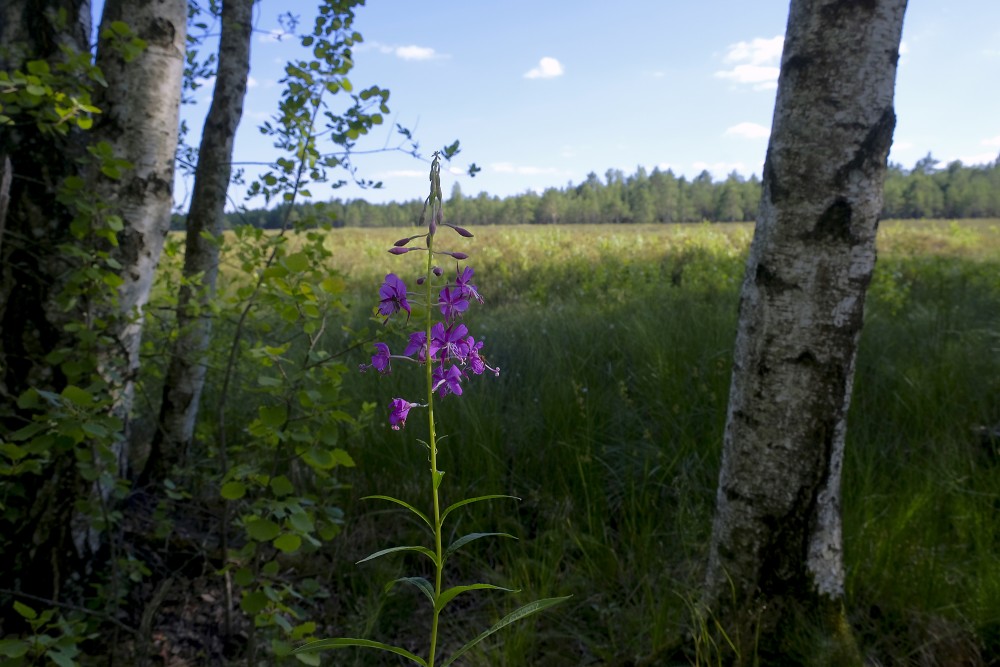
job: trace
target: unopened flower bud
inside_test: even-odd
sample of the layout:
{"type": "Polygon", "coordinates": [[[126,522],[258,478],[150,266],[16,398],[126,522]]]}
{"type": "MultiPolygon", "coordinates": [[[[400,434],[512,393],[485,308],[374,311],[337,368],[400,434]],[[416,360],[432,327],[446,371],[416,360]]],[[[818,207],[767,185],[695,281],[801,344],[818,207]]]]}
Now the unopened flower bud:
{"type": "Polygon", "coordinates": [[[392,254],[399,255],[405,254],[411,250],[411,248],[403,247],[393,247],[387,251],[392,254]]]}
{"type": "Polygon", "coordinates": [[[421,276],[417,278],[416,283],[418,285],[422,285],[425,281],[425,277],[423,276],[421,276]]]}
{"type": "Polygon", "coordinates": [[[468,259],[469,255],[465,253],[461,252],[444,252],[443,254],[449,255],[453,257],[457,260],[463,260],[468,259]]]}
{"type": "Polygon", "coordinates": [[[404,246],[411,241],[414,237],[407,237],[396,241],[393,245],[396,247],[399,247],[404,246]]]}
{"type": "Polygon", "coordinates": [[[431,269],[435,276],[439,277],[443,274],[443,270],[439,267],[435,266],[431,269]]]}
{"type": "Polygon", "coordinates": [[[464,228],[454,225],[447,223],[442,223],[454,230],[459,234],[464,237],[469,238],[473,238],[474,236],[473,234],[464,228]]]}

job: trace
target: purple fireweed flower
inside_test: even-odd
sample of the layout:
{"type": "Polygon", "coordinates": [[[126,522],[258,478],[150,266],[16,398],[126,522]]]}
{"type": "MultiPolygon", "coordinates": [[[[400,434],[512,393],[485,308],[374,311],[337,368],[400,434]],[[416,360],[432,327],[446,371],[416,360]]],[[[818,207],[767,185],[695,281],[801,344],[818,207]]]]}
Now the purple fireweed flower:
{"type": "Polygon", "coordinates": [[[456,283],[466,297],[470,297],[474,298],[480,303],[484,303],[484,298],[477,292],[477,286],[469,282],[472,278],[474,271],[471,267],[467,266],[456,276],[456,283]]]}
{"type": "Polygon", "coordinates": [[[391,413],[390,414],[390,424],[393,430],[400,430],[405,424],[410,409],[418,406],[418,404],[409,402],[401,398],[393,398],[390,404],[391,413]]]}
{"type": "Polygon", "coordinates": [[[463,324],[458,323],[445,327],[443,323],[438,322],[431,328],[431,337],[429,354],[432,359],[455,359],[464,362],[468,354],[467,342],[465,338],[468,333],[467,327],[463,324]]]}
{"type": "Polygon", "coordinates": [[[433,373],[433,390],[437,392],[442,397],[450,393],[460,396],[463,392],[461,385],[461,381],[463,374],[460,368],[456,365],[450,365],[446,367],[442,364],[434,368],[433,373]]]}
{"type": "Polygon", "coordinates": [[[380,298],[379,312],[386,317],[386,321],[393,314],[401,310],[406,310],[408,320],[411,311],[409,304],[406,298],[407,292],[406,285],[396,274],[389,273],[379,290],[380,298]]]}
{"type": "Polygon", "coordinates": [[[426,343],[426,335],[424,331],[419,331],[410,334],[409,341],[407,346],[404,351],[404,356],[410,356],[416,353],[418,361],[422,362],[426,360],[426,354],[427,350],[426,343]]]}
{"type": "Polygon", "coordinates": [[[379,342],[374,344],[377,351],[371,358],[371,366],[381,373],[386,374],[391,372],[390,355],[390,351],[387,344],[379,342]]]}
{"type": "Polygon", "coordinates": [[[468,309],[469,303],[465,297],[464,290],[458,286],[452,287],[447,285],[440,293],[439,297],[440,309],[442,313],[447,321],[453,321],[468,309]]]}

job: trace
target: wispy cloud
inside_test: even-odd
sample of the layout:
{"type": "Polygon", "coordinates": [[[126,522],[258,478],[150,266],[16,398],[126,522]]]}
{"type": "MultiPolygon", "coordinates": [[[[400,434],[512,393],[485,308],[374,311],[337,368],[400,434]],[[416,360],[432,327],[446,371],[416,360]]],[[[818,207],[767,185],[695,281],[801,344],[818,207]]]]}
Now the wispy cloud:
{"type": "Polygon", "coordinates": [[[990,138],[985,139],[981,141],[981,144],[988,147],[1000,147],[1000,135],[990,138]]]}
{"type": "Polygon", "coordinates": [[[542,57],[539,62],[538,65],[524,74],[524,77],[530,79],[545,79],[558,77],[564,74],[564,67],[557,59],[550,57],[542,57]]]}
{"type": "Polygon", "coordinates": [[[723,59],[724,64],[731,65],[730,69],[716,71],[714,76],[734,81],[734,83],[750,85],[755,90],[767,90],[776,88],[779,71],[779,66],[784,37],[779,35],[769,39],[763,38],[756,38],[750,41],[741,41],[729,46],[723,59]]]}
{"type": "Polygon", "coordinates": [[[252,76],[248,76],[247,81],[247,88],[254,88],[258,86],[259,84],[258,80],[256,79],[252,76]]]}
{"type": "Polygon", "coordinates": [[[376,42],[370,42],[362,45],[359,49],[375,49],[384,54],[393,55],[403,60],[422,61],[448,58],[449,56],[445,54],[438,53],[434,48],[412,44],[408,45],[393,45],[376,42]]]}
{"type": "Polygon", "coordinates": [[[743,122],[725,129],[724,135],[729,136],[736,136],[750,139],[767,138],[770,134],[770,129],[760,124],[749,122],[743,122]]]}

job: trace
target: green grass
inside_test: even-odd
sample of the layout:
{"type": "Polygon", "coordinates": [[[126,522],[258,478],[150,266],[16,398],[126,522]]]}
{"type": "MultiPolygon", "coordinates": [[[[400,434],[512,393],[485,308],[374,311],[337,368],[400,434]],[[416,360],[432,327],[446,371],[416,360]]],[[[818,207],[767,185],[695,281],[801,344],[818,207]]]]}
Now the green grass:
{"type": "MultiPolygon", "coordinates": [[[[471,380],[462,399],[448,398],[437,404],[445,503],[472,495],[503,492],[523,499],[481,504],[459,513],[456,534],[478,530],[510,531],[519,541],[479,541],[453,562],[453,582],[485,581],[524,590],[516,596],[472,595],[443,620],[445,648],[458,646],[520,603],[534,598],[573,594],[570,602],[501,632],[466,664],[489,666],[624,664],[667,643],[690,618],[690,601],[696,598],[707,551],[727,398],[739,286],[752,225],[674,225],[670,226],[497,227],[476,229],[474,242],[448,238],[448,246],[468,252],[486,307],[473,307],[465,320],[503,374],[471,380]]],[[[1000,226],[996,221],[883,224],[876,279],[870,292],[850,418],[843,489],[849,615],[864,653],[886,664],[981,664],[1000,653],[1000,463],[980,442],[974,427],[1000,424],[1000,226]]],[[[381,410],[393,395],[417,394],[418,374],[399,364],[391,377],[360,376],[345,387],[354,399],[378,402],[377,419],[348,447],[359,465],[351,474],[344,542],[325,560],[334,599],[323,622],[389,642],[425,620],[416,593],[402,590],[383,597],[381,584],[399,574],[397,564],[353,566],[353,561],[378,548],[419,538],[417,527],[400,513],[357,499],[380,492],[426,506],[426,454],[416,442],[426,428],[416,411],[403,432],[390,431],[381,410]]],[[[354,296],[354,325],[363,326],[385,272],[413,279],[420,263],[384,252],[405,230],[338,230],[330,232],[331,266],[344,273],[354,296]]],[[[366,654],[356,664],[379,664],[366,654]]],[[[358,353],[349,366],[367,360],[358,353]]]]}

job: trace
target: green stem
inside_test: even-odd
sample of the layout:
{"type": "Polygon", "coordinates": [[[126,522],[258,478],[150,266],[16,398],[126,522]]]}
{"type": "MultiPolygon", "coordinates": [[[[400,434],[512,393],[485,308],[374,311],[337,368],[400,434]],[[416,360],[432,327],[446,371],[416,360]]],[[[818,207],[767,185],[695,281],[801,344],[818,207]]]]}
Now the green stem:
{"type": "Polygon", "coordinates": [[[440,613],[436,603],[440,597],[442,589],[443,569],[442,528],[439,494],[439,474],[437,468],[437,452],[433,402],[433,361],[430,356],[431,333],[433,321],[432,281],[433,275],[433,243],[436,211],[441,205],[440,185],[437,158],[431,166],[431,186],[429,199],[431,220],[429,233],[426,238],[427,256],[425,275],[426,305],[425,331],[427,350],[425,369],[426,373],[429,432],[430,467],[434,523],[436,563],[435,582],[435,606],[433,610],[429,651],[427,662],[428,667],[434,667],[440,613]]]}

